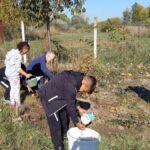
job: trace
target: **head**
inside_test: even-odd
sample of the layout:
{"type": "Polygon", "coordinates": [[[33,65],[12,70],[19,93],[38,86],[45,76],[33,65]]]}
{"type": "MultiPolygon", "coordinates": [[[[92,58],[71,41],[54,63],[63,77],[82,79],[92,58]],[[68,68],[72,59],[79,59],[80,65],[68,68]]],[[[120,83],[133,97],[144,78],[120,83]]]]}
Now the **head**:
{"type": "Polygon", "coordinates": [[[17,44],[17,49],[19,50],[21,55],[27,54],[26,53],[30,50],[30,46],[29,46],[28,42],[24,41],[25,42],[21,42],[17,44]]]}
{"type": "Polygon", "coordinates": [[[54,60],[55,56],[55,54],[53,52],[49,51],[48,51],[45,56],[46,58],[46,63],[48,63],[54,60]]]}
{"type": "Polygon", "coordinates": [[[90,76],[84,76],[82,82],[82,83],[79,90],[81,92],[89,93],[90,94],[95,90],[96,86],[96,82],[97,82],[95,78],[96,77],[90,76]]]}

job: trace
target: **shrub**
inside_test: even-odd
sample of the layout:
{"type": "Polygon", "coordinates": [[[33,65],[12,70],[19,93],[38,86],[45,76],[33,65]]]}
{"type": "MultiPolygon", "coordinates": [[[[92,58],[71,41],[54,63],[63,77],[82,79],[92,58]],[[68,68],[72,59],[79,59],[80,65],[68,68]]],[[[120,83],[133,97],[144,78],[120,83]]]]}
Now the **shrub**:
{"type": "Polygon", "coordinates": [[[76,15],[77,16],[73,16],[71,20],[71,25],[77,29],[85,28],[88,27],[89,23],[88,25],[88,19],[87,18],[82,16],[78,16],[76,15]]]}
{"type": "Polygon", "coordinates": [[[118,18],[108,18],[110,19],[106,19],[108,20],[100,23],[99,22],[100,29],[102,32],[106,32],[111,31],[121,26],[122,24],[121,20],[118,18]]]}
{"type": "Polygon", "coordinates": [[[17,28],[12,27],[8,25],[4,25],[4,39],[9,41],[13,39],[15,39],[19,37],[20,37],[21,32],[19,28],[15,27],[17,28]]]}
{"type": "Polygon", "coordinates": [[[59,30],[64,31],[68,30],[69,26],[68,23],[60,19],[58,19],[54,21],[52,25],[59,29],[59,30]]]}

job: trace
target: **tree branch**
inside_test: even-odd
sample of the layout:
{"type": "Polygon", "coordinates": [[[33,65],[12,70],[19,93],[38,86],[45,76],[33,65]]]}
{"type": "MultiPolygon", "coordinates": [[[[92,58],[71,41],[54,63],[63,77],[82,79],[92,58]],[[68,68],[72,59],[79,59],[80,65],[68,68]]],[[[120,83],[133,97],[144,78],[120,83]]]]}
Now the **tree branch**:
{"type": "Polygon", "coordinates": [[[63,11],[63,9],[60,5],[62,1],[63,0],[57,0],[56,7],[56,9],[52,11],[49,12],[49,15],[53,14],[57,14],[59,11],[63,11]]]}

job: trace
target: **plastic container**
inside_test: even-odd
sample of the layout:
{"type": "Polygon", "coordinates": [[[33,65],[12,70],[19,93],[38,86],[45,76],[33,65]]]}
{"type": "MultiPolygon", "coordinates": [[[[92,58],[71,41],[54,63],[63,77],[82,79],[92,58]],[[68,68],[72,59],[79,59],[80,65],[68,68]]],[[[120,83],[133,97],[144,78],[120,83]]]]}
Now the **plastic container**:
{"type": "Polygon", "coordinates": [[[70,128],[67,133],[68,141],[68,150],[99,150],[99,146],[101,138],[99,134],[95,131],[89,128],[84,129],[86,130],[81,130],[76,127],[72,128],[70,128]]]}
{"type": "Polygon", "coordinates": [[[36,77],[29,79],[26,80],[27,85],[30,87],[35,87],[37,85],[37,81],[38,82],[36,77]]]}
{"type": "Polygon", "coordinates": [[[89,112],[85,113],[85,114],[81,116],[81,122],[85,125],[87,125],[95,119],[95,117],[93,113],[89,112]]]}
{"type": "Polygon", "coordinates": [[[32,77],[26,80],[26,82],[29,87],[33,87],[37,86],[38,82],[42,77],[43,76],[36,76],[38,77],[33,76],[32,77]]]}

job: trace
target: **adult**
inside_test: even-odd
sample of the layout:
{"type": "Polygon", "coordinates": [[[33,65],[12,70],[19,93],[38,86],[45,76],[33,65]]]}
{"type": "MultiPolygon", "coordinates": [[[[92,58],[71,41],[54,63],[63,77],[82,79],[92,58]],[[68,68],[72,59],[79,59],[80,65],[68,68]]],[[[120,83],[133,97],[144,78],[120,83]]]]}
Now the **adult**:
{"type": "Polygon", "coordinates": [[[49,70],[46,65],[54,60],[55,56],[55,54],[53,52],[49,51],[47,53],[34,59],[28,64],[27,68],[27,72],[33,74],[33,76],[43,76],[43,78],[41,78],[40,83],[39,81],[38,88],[39,88],[44,84],[46,77],[49,80],[54,76],[52,72],[50,71],[49,70]]]}

